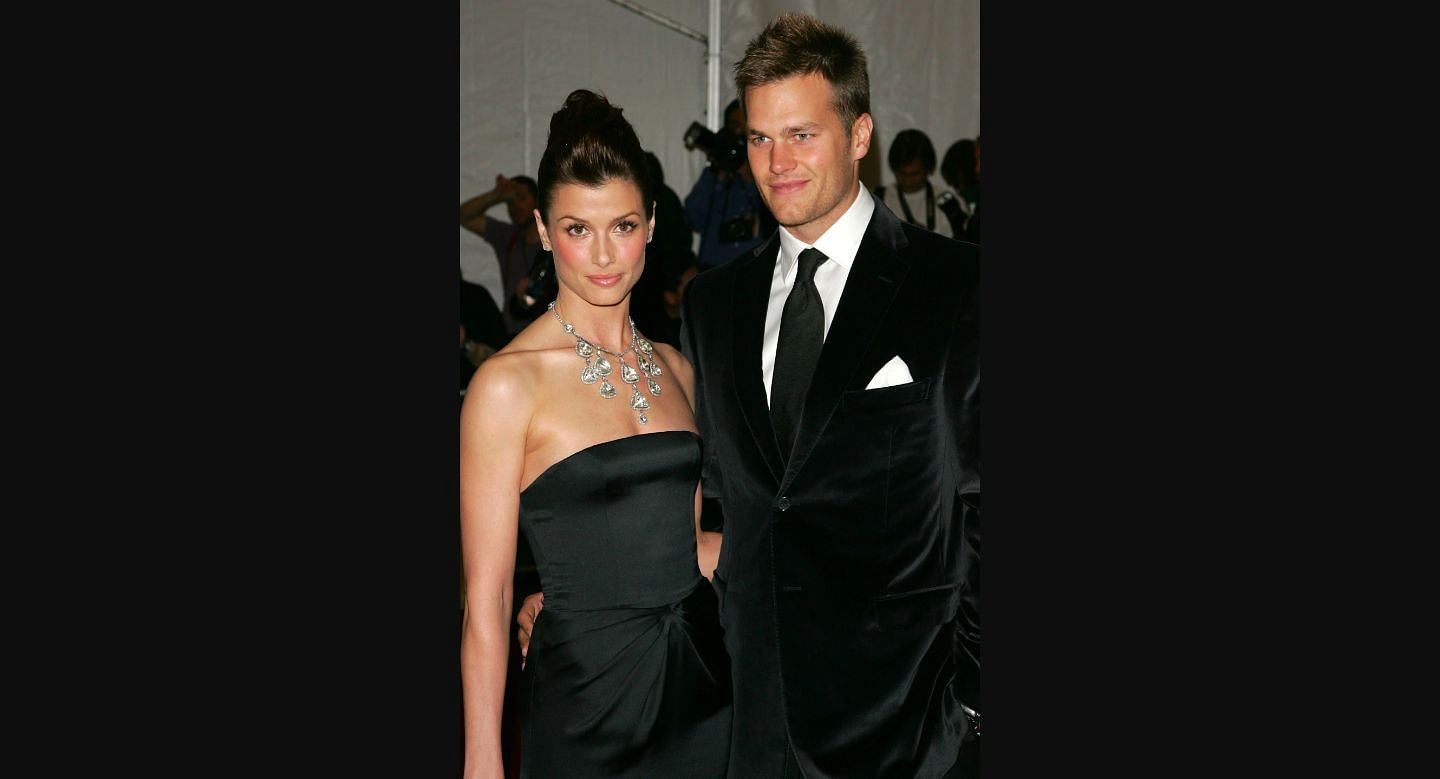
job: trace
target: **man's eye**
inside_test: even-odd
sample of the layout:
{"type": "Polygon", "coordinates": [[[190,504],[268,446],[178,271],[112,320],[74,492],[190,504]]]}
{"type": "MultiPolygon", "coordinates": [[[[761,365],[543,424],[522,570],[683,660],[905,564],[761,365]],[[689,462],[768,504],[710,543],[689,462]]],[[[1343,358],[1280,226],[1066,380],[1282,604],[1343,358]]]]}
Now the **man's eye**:
{"type": "Polygon", "coordinates": [[[752,145],[759,145],[769,140],[766,136],[752,136],[751,141],[752,145]]]}
{"type": "Polygon", "coordinates": [[[798,140],[808,140],[812,134],[808,133],[797,133],[794,137],[798,140]]]}

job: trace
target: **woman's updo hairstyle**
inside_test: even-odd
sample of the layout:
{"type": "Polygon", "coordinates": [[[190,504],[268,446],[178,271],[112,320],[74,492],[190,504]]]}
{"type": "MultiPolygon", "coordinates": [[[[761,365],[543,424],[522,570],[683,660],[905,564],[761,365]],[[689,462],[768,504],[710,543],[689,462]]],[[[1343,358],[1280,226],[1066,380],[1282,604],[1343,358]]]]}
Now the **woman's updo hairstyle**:
{"type": "Polygon", "coordinates": [[[612,179],[625,179],[634,183],[642,196],[646,219],[651,216],[653,196],[645,155],[634,129],[622,115],[622,109],[613,105],[604,97],[588,90],[578,89],[569,95],[561,109],[552,115],[546,149],[540,163],[538,174],[540,194],[539,208],[543,220],[548,221],[549,208],[558,187],[569,184],[597,187],[612,179]]]}

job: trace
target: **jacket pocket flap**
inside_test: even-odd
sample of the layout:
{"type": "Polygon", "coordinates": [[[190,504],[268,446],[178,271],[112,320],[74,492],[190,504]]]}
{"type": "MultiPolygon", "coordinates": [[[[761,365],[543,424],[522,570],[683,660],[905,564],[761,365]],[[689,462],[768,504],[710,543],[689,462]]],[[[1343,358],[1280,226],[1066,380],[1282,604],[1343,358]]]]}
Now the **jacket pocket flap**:
{"type": "Polygon", "coordinates": [[[958,584],[950,584],[882,596],[875,599],[878,623],[881,629],[887,630],[896,628],[946,624],[956,617],[960,600],[958,584]]]}
{"type": "Polygon", "coordinates": [[[863,410],[894,407],[917,402],[928,398],[930,386],[930,378],[925,378],[903,384],[868,390],[851,390],[843,393],[841,399],[841,412],[846,413],[863,410]]]}

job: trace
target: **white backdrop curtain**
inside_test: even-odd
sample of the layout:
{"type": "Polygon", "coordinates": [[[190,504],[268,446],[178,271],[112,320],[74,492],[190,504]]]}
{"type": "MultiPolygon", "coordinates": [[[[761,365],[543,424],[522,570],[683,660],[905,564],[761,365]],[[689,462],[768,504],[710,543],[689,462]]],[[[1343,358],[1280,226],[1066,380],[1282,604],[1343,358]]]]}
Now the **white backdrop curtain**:
{"type": "MultiPolygon", "coordinates": [[[[460,182],[457,203],[491,189],[496,174],[534,176],[545,146],[549,118],[570,91],[583,87],[600,92],[625,110],[643,145],[661,160],[667,184],[683,199],[705,165],[702,153],[684,149],[683,134],[693,120],[712,125],[706,114],[706,48],[702,43],[608,0],[460,0],[460,182]]],[[[953,141],[978,135],[980,124],[979,0],[817,0],[810,2],[771,0],[721,0],[720,110],[733,98],[733,66],[749,41],[774,16],[786,11],[805,11],[855,34],[868,58],[876,141],[862,167],[862,177],[870,187],[891,180],[885,160],[891,138],[902,129],[919,128],[929,135],[940,158],[953,141]]],[[[467,279],[485,286],[502,301],[497,263],[487,243],[459,227],[461,270],[467,279]]],[[[701,33],[708,33],[710,0],[630,0],[701,33]]],[[[503,206],[489,213],[507,220],[503,206]]]]}

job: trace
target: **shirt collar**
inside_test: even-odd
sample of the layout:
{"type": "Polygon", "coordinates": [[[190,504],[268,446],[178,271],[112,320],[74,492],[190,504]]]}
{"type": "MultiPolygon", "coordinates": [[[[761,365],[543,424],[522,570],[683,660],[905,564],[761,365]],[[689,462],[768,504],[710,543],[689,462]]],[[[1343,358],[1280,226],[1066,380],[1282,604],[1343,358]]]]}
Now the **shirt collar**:
{"type": "Polygon", "coordinates": [[[780,258],[782,274],[785,279],[792,279],[799,253],[807,248],[816,248],[828,258],[837,262],[847,270],[853,261],[874,210],[874,200],[865,186],[861,184],[858,195],[848,210],[813,244],[806,244],[792,234],[783,226],[779,228],[781,245],[780,258]]]}

